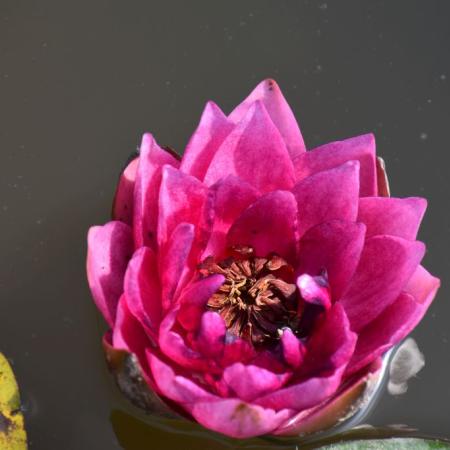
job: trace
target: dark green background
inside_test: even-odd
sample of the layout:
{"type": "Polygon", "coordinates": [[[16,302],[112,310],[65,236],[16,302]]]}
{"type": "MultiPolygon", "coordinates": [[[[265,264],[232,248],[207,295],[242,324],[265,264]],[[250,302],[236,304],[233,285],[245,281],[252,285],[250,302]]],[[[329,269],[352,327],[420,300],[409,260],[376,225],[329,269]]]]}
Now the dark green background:
{"type": "MultiPolygon", "coordinates": [[[[407,394],[396,399],[386,394],[368,420],[373,424],[403,423],[433,434],[450,434],[449,257],[450,211],[449,205],[450,53],[450,2],[445,0],[327,1],[118,1],[43,1],[0,0],[0,349],[12,359],[22,390],[31,449],[120,449],[110,418],[117,428],[117,410],[130,409],[117,393],[105,369],[100,344],[100,320],[91,301],[85,279],[85,235],[89,225],[106,222],[118,172],[145,130],[153,132],[161,144],[171,145],[181,153],[207,99],[213,99],[228,112],[260,80],[270,75],[278,81],[301,123],[307,147],[371,131],[376,132],[378,151],[387,162],[394,196],[423,195],[429,199],[429,208],[420,236],[428,245],[425,266],[443,279],[443,287],[425,319],[414,335],[426,358],[426,366],[411,383],[407,394]]],[[[195,437],[188,438],[154,427],[154,442],[140,448],[192,450],[222,448],[221,444],[195,437]]]]}

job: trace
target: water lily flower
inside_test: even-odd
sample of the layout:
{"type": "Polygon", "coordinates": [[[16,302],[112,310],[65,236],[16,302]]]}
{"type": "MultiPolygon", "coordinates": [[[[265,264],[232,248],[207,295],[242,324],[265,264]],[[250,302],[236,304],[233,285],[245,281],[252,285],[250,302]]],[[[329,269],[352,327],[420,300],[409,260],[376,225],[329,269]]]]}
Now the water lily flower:
{"type": "Polygon", "coordinates": [[[157,144],[151,134],[144,134],[138,156],[122,171],[113,206],[113,220],[88,232],[87,278],[96,304],[111,329],[104,338],[107,347],[133,356],[142,384],[168,408],[210,429],[238,439],[266,434],[286,435],[309,431],[316,419],[331,413],[349,393],[379,367],[381,357],[411,331],[423,317],[439,286],[439,281],[420,265],[426,246],[415,239],[427,204],[423,198],[390,198],[384,165],[376,155],[374,135],[369,134],[330,143],[307,151],[298,124],[278,85],[272,80],[265,80],[227,116],[212,102],[207,103],[199,123],[181,158],[157,144]]]}

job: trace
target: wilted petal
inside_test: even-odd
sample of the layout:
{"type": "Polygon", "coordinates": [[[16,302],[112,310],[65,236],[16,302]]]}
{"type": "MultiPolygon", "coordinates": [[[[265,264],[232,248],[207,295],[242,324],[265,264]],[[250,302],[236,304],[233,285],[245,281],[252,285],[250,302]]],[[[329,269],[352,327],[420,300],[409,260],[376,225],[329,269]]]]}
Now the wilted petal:
{"type": "Polygon", "coordinates": [[[129,163],[121,175],[118,184],[113,203],[112,216],[114,220],[119,220],[128,224],[128,225],[132,225],[133,217],[134,190],[136,174],[139,161],[138,156],[129,163]]]}
{"type": "Polygon", "coordinates": [[[301,180],[315,173],[330,169],[338,166],[348,161],[357,160],[360,162],[360,197],[377,195],[377,179],[375,149],[375,140],[373,134],[368,134],[360,136],[330,143],[316,148],[300,155],[294,162],[295,171],[297,180],[301,180]]]}
{"type": "Polygon", "coordinates": [[[206,305],[208,301],[224,282],[224,277],[221,275],[215,274],[191,283],[182,292],[179,303],[180,307],[177,317],[178,322],[188,331],[196,331],[199,326],[202,316],[206,309],[206,305]]]}
{"type": "Polygon", "coordinates": [[[187,146],[182,159],[180,167],[181,171],[197,178],[202,181],[210,163],[217,150],[234,126],[214,102],[209,101],[206,105],[197,128],[190,140],[187,146]]]}
{"type": "Polygon", "coordinates": [[[366,238],[376,235],[391,235],[401,237],[410,240],[415,240],[419,227],[426,208],[427,203],[425,199],[416,197],[400,199],[401,198],[375,197],[368,197],[366,198],[361,198],[359,205],[358,221],[363,223],[367,226],[366,238]]]}
{"type": "Polygon", "coordinates": [[[139,163],[137,169],[134,193],[133,228],[134,239],[136,248],[146,245],[155,249],[157,240],[158,198],[161,179],[161,169],[163,165],[170,165],[178,168],[179,162],[171,155],[157,145],[152,135],[147,133],[143,135],[140,151],[139,163]]]}
{"type": "Polygon", "coordinates": [[[366,241],[358,267],[347,291],[343,296],[342,303],[350,320],[353,330],[358,332],[368,324],[396,299],[418,266],[424,254],[425,248],[423,243],[416,241],[409,241],[401,238],[390,236],[374,236],[366,241]]]}
{"type": "Polygon", "coordinates": [[[205,240],[206,226],[206,213],[207,188],[197,179],[169,166],[164,166],[162,173],[162,178],[159,196],[158,237],[158,242],[159,246],[163,246],[167,241],[177,225],[183,222],[196,225],[196,240],[200,246],[199,241],[205,240]]]}
{"type": "Polygon", "coordinates": [[[124,287],[128,307],[133,314],[140,322],[154,341],[157,339],[158,330],[161,319],[161,288],[158,273],[158,269],[157,258],[154,252],[148,247],[144,247],[136,251],[129,263],[125,276],[124,287]]]}
{"type": "Polygon", "coordinates": [[[273,122],[278,129],[286,144],[291,158],[294,158],[306,150],[303,138],[294,115],[283,95],[277,83],[273,79],[268,79],[261,82],[243,102],[235,108],[229,116],[230,120],[236,123],[240,122],[245,116],[248,110],[255,101],[262,101],[273,122]]]}
{"type": "Polygon", "coordinates": [[[131,228],[123,222],[117,221],[113,221],[101,226],[91,227],[88,234],[87,272],[89,285],[96,304],[105,319],[111,327],[114,325],[118,301],[123,291],[123,282],[127,264],[133,252],[133,245],[131,228]]]}
{"type": "Polygon", "coordinates": [[[324,271],[326,271],[333,299],[338,300],[346,289],[357,267],[364,244],[365,228],[364,224],[335,220],[315,226],[306,232],[300,240],[300,250],[299,265],[297,271],[298,274],[305,273],[312,275],[319,275],[324,271]]]}
{"type": "Polygon", "coordinates": [[[301,236],[310,228],[318,224],[335,219],[350,221],[355,221],[358,213],[359,187],[359,161],[350,161],[340,166],[314,174],[304,179],[295,185],[292,191],[298,203],[299,225],[299,230],[301,236]]]}
{"type": "Polygon", "coordinates": [[[213,203],[214,217],[211,234],[206,248],[203,255],[205,257],[212,255],[219,256],[223,254],[226,246],[226,235],[231,225],[244,210],[260,196],[254,187],[248,183],[232,175],[222,179],[210,188],[214,195],[213,203]]]}
{"type": "Polygon", "coordinates": [[[251,106],[243,119],[228,136],[220,147],[212,160],[205,177],[205,183],[209,186],[215,183],[226,175],[235,175],[251,184],[260,192],[269,192],[275,189],[291,189],[294,183],[293,165],[285,144],[281,136],[261,102],[257,101],[251,106]]]}
{"type": "Polygon", "coordinates": [[[423,267],[419,266],[406,286],[405,291],[374,320],[360,331],[355,352],[347,370],[349,374],[354,373],[374,360],[399,342],[410,333],[423,317],[435,295],[440,285],[440,281],[428,273],[423,267]]]}
{"type": "Polygon", "coordinates": [[[297,203],[292,193],[285,191],[274,191],[260,198],[246,209],[237,219],[228,232],[227,241],[230,246],[237,245],[241,245],[252,246],[258,256],[265,256],[272,252],[274,252],[291,261],[295,257],[297,244],[297,203]]]}

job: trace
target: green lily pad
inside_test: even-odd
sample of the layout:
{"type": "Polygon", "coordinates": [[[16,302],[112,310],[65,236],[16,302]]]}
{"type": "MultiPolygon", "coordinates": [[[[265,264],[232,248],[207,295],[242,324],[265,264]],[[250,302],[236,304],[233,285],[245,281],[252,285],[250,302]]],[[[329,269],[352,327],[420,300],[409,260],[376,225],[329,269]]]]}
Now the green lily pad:
{"type": "Polygon", "coordinates": [[[450,449],[450,443],[445,441],[431,439],[409,438],[389,438],[385,439],[363,440],[348,441],[320,447],[320,450],[420,450],[443,449],[450,449]]]}
{"type": "Polygon", "coordinates": [[[4,450],[27,450],[26,434],[24,424],[24,419],[20,409],[20,399],[18,387],[14,374],[8,361],[4,355],[0,353],[0,448],[4,450]]]}

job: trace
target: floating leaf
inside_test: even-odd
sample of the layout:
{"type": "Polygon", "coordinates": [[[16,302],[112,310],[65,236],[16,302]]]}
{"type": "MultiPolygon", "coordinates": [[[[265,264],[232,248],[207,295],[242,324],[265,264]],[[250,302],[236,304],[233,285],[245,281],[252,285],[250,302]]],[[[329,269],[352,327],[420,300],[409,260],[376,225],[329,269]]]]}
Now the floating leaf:
{"type": "Polygon", "coordinates": [[[320,448],[320,450],[420,450],[443,449],[450,449],[450,442],[432,439],[408,438],[389,438],[387,439],[363,440],[348,441],[329,445],[320,448]]]}
{"type": "Polygon", "coordinates": [[[14,374],[7,360],[4,355],[0,353],[0,448],[3,450],[27,450],[26,435],[24,424],[24,419],[20,409],[20,399],[18,387],[14,374]]]}

